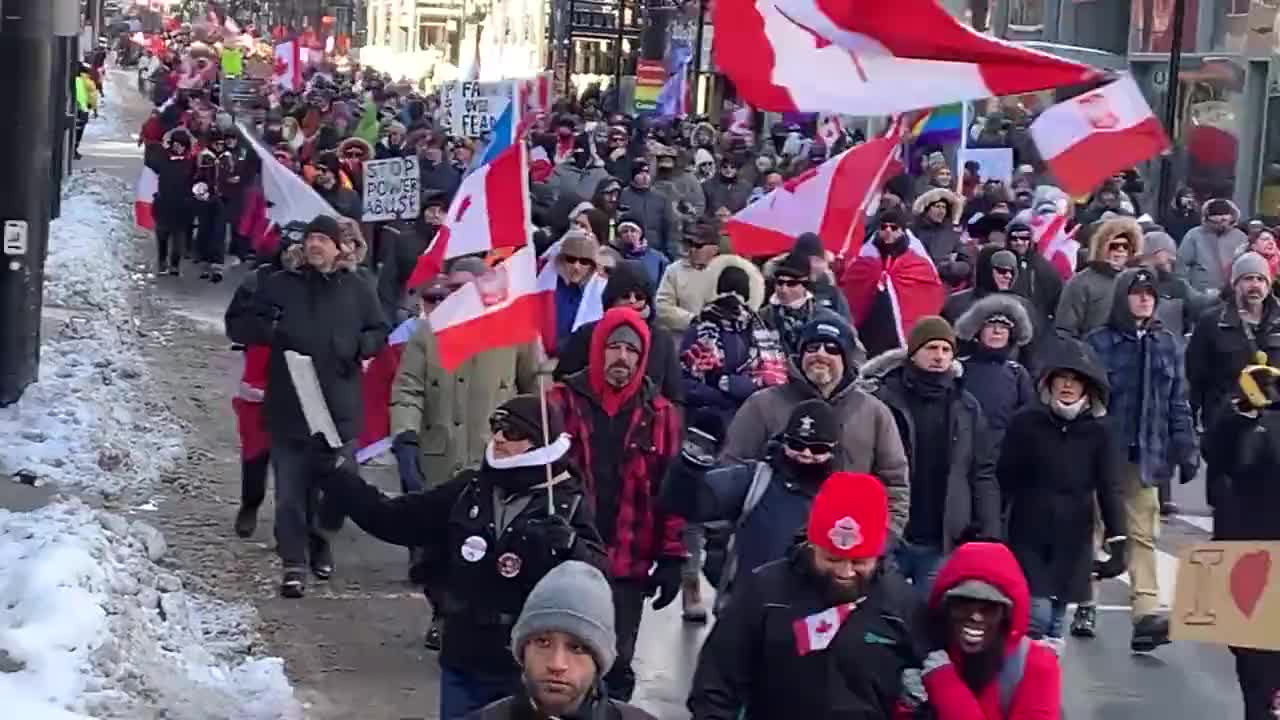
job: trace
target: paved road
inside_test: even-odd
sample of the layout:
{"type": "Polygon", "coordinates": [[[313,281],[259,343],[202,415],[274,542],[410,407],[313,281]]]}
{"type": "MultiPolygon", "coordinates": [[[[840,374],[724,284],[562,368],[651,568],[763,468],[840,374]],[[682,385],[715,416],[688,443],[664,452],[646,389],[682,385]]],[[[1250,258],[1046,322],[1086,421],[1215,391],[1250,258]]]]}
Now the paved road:
{"type": "MultiPolygon", "coordinates": [[[[229,530],[238,494],[238,469],[233,421],[227,409],[239,362],[221,335],[221,317],[241,272],[234,269],[223,284],[214,286],[191,277],[152,283],[152,328],[159,339],[148,352],[162,392],[174,396],[172,410],[190,426],[188,445],[194,448],[158,518],[197,585],[219,594],[253,601],[263,618],[264,652],[284,657],[290,675],[315,718],[348,717],[353,712],[369,718],[435,717],[439,669],[433,656],[420,648],[427,608],[419,595],[404,583],[405,554],[350,527],[341,533],[336,549],[338,569],[332,582],[315,585],[305,601],[284,601],[274,596],[277,567],[270,548],[270,500],[255,542],[241,542],[229,530]]],[[[1098,719],[1239,717],[1242,713],[1229,653],[1220,648],[1190,644],[1170,645],[1149,656],[1130,655],[1127,586],[1120,579],[1104,585],[1098,639],[1070,642],[1064,659],[1066,716],[1098,719]]],[[[705,627],[683,624],[675,607],[645,616],[638,655],[637,703],[668,720],[688,717],[683,705],[705,627]]],[[[1166,522],[1161,542],[1162,598],[1170,598],[1179,545],[1205,536],[1208,525],[1200,480],[1174,490],[1186,516],[1166,522]]],[[[84,147],[87,165],[133,181],[141,164],[135,138],[89,136],[84,147]]],[[[126,91],[129,75],[115,75],[108,101],[115,104],[119,127],[135,133],[148,109],[142,99],[126,91]]],[[[393,471],[372,467],[366,476],[389,491],[396,485],[393,471]]]]}

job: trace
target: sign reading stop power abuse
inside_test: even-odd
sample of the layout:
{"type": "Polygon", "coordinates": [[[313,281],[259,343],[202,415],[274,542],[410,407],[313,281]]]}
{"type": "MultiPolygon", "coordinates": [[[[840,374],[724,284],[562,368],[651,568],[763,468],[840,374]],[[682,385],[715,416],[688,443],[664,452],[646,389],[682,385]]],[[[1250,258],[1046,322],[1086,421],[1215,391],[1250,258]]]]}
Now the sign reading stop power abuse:
{"type": "Polygon", "coordinates": [[[1171,635],[1174,639],[1280,651],[1280,542],[1257,542],[1236,541],[1198,543],[1181,551],[1171,622],[1171,635]]]}
{"type": "Polygon", "coordinates": [[[419,162],[416,156],[369,161],[363,164],[364,191],[362,221],[367,222],[386,221],[395,219],[414,220],[420,213],[420,179],[419,162]]]}

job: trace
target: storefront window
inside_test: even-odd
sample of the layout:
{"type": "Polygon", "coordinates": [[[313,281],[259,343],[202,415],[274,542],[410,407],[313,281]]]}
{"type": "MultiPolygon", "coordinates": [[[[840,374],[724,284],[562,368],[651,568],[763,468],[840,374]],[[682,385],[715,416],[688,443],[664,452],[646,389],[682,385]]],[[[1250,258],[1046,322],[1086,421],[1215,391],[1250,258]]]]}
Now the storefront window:
{"type": "Polygon", "coordinates": [[[1044,0],[1009,0],[1009,29],[1021,32],[1036,32],[1043,30],[1044,18],[1044,0]]]}
{"type": "MultiPolygon", "coordinates": [[[[1130,29],[1130,51],[1137,53],[1168,53],[1173,46],[1172,29],[1175,0],[1133,0],[1131,7],[1130,29]]],[[[1195,48],[1199,0],[1185,0],[1185,9],[1181,48],[1185,52],[1192,52],[1195,48]]]]}
{"type": "Polygon", "coordinates": [[[1212,41],[1212,48],[1216,51],[1241,52],[1245,51],[1251,6],[1263,4],[1257,0],[1219,0],[1214,6],[1214,23],[1212,41]]]}

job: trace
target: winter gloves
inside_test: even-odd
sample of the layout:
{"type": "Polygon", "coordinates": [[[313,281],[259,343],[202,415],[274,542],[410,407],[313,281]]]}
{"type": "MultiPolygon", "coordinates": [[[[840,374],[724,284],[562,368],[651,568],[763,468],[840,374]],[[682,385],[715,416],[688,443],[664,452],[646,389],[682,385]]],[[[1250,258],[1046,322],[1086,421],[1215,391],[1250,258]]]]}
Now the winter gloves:
{"type": "Polygon", "coordinates": [[[653,610],[661,610],[675,600],[679,592],[682,578],[681,571],[685,558],[667,557],[658,560],[649,577],[646,595],[650,597],[657,595],[652,604],[653,610]]]}
{"type": "Polygon", "coordinates": [[[1104,544],[1109,554],[1108,560],[1102,561],[1094,560],[1093,575],[1099,579],[1108,579],[1116,577],[1125,572],[1127,568],[1127,539],[1124,535],[1106,539],[1104,544]]]}
{"type": "Polygon", "coordinates": [[[951,664],[951,659],[945,649],[935,649],[927,655],[922,665],[921,674],[921,678],[926,677],[934,671],[951,664]]]}
{"type": "Polygon", "coordinates": [[[423,476],[420,465],[418,434],[414,431],[408,430],[397,435],[393,441],[392,450],[397,462],[398,470],[402,491],[411,492],[424,489],[423,476]]]}
{"type": "Polygon", "coordinates": [[[576,531],[565,518],[559,515],[544,515],[530,521],[527,527],[527,533],[538,538],[540,542],[533,543],[534,546],[540,546],[546,548],[553,557],[564,558],[571,551],[576,540],[576,531]]]}

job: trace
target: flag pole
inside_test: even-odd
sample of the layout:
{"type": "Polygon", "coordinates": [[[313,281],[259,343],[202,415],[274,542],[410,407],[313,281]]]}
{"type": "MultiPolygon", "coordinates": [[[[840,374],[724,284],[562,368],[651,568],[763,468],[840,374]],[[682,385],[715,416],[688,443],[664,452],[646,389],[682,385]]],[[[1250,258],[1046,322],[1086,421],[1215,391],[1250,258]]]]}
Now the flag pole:
{"type": "MultiPolygon", "coordinates": [[[[969,103],[966,101],[961,101],[961,134],[960,143],[957,150],[957,166],[954,174],[954,178],[956,183],[956,193],[963,196],[964,166],[964,157],[968,141],[970,119],[969,114],[969,103]]],[[[957,213],[956,222],[959,222],[959,217],[957,213]]]]}
{"type": "MultiPolygon", "coordinates": [[[[544,446],[550,446],[551,442],[549,430],[549,416],[547,394],[547,374],[544,367],[548,359],[541,341],[536,342],[536,356],[538,360],[538,378],[544,446]]],[[[549,516],[555,514],[555,508],[553,494],[553,475],[551,462],[545,465],[547,493],[547,510],[549,516]]]]}

